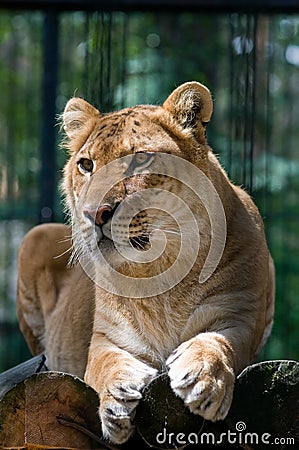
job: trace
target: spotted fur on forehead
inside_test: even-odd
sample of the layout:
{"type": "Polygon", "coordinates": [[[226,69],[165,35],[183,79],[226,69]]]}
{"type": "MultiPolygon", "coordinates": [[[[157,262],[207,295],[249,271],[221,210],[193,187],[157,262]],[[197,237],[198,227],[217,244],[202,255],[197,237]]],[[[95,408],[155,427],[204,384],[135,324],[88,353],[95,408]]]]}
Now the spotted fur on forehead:
{"type": "Polygon", "coordinates": [[[140,133],[140,129],[145,120],[149,121],[150,117],[145,113],[152,108],[147,106],[148,107],[138,107],[130,108],[112,113],[107,114],[102,116],[99,121],[99,125],[95,127],[92,135],[94,139],[100,138],[101,139],[110,139],[118,136],[124,131],[127,126],[129,126],[128,131],[134,134],[140,133]]]}
{"type": "Polygon", "coordinates": [[[106,164],[113,159],[122,157],[138,151],[158,151],[171,152],[180,155],[177,144],[171,137],[166,125],[161,124],[160,115],[156,112],[157,107],[136,107],[108,114],[100,117],[96,122],[92,130],[80,150],[85,151],[92,157],[100,158],[102,164],[106,164]]]}

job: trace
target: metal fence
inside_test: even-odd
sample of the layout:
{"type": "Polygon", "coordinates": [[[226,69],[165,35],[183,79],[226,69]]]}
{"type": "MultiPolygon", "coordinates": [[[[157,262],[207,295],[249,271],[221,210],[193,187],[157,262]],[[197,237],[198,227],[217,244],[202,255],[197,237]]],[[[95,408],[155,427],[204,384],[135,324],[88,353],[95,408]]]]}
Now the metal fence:
{"type": "MultiPolygon", "coordinates": [[[[18,330],[15,313],[16,263],[18,246],[26,231],[39,222],[64,220],[58,188],[65,156],[60,147],[56,115],[62,111],[67,99],[75,94],[84,97],[104,111],[139,103],[161,103],[175,86],[184,81],[196,79],[207,84],[213,93],[215,106],[214,117],[208,131],[209,140],[233,180],[251,192],[264,218],[269,244],[276,263],[277,277],[277,294],[276,321],[272,337],[264,354],[266,358],[298,358],[298,339],[299,307],[297,299],[299,288],[299,156],[297,148],[299,141],[298,113],[299,59],[299,14],[279,15],[279,2],[252,2],[253,11],[237,12],[232,1],[227,11],[219,0],[211,13],[206,12],[211,2],[190,2],[191,11],[182,11],[180,2],[174,2],[175,10],[166,10],[167,2],[161,3],[162,11],[152,1],[153,10],[139,1],[139,11],[134,9],[134,2],[120,2],[119,11],[111,1],[109,10],[99,11],[97,2],[51,2],[52,10],[42,11],[28,8],[49,6],[49,2],[0,2],[11,9],[0,9],[0,133],[0,371],[30,356],[18,330]],[[12,11],[12,5],[24,8],[12,11]],[[258,6],[265,12],[258,15],[258,6]]],[[[296,10],[296,2],[289,1],[280,5],[282,9],[296,10]]]]}

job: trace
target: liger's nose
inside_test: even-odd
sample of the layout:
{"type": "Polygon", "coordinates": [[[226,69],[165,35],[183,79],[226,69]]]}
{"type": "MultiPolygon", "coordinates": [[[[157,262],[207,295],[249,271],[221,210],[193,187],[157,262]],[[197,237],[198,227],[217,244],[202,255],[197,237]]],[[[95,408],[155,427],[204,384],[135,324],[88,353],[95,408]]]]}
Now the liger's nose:
{"type": "Polygon", "coordinates": [[[112,208],[111,206],[106,204],[106,205],[99,206],[97,209],[88,208],[84,209],[84,215],[93,221],[96,225],[101,226],[105,224],[111,218],[112,214],[112,208]]]}

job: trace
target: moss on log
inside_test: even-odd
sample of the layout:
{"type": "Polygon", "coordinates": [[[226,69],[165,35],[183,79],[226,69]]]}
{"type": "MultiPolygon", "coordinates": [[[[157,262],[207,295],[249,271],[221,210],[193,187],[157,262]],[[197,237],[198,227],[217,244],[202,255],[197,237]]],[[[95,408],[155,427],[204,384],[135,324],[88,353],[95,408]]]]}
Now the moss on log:
{"type": "Polygon", "coordinates": [[[299,446],[299,363],[295,361],[266,361],[248,367],[237,377],[232,406],[225,421],[214,423],[202,420],[201,417],[190,414],[184,406],[182,401],[174,396],[170,388],[167,374],[155,380],[147,387],[137,412],[136,420],[139,433],[150,447],[163,449],[186,448],[183,442],[190,443],[187,448],[243,448],[247,450],[269,448],[269,444],[276,450],[289,448],[289,445],[299,446]]]}
{"type": "Polygon", "coordinates": [[[275,361],[266,361],[247,367],[239,376],[235,388],[233,403],[226,421],[230,430],[237,431],[236,427],[245,428],[242,433],[244,436],[247,432],[249,438],[252,433],[258,434],[259,440],[258,444],[255,443],[255,436],[252,436],[252,442],[248,448],[257,449],[269,449],[270,444],[272,448],[279,449],[294,448],[298,448],[299,440],[299,363],[295,361],[279,360],[275,361]],[[262,442],[262,436],[264,436],[264,442],[262,442]]]}

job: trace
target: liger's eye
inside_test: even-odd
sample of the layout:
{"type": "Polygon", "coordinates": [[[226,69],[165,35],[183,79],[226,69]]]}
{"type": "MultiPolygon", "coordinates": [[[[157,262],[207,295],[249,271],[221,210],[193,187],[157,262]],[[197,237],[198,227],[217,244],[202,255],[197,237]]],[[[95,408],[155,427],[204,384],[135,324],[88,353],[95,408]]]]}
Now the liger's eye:
{"type": "Polygon", "coordinates": [[[147,168],[152,162],[154,158],[154,153],[150,152],[138,152],[134,155],[131,165],[132,163],[132,168],[139,170],[147,168]]]}
{"type": "Polygon", "coordinates": [[[125,173],[126,173],[127,176],[131,176],[135,174],[139,174],[144,172],[152,163],[154,158],[154,153],[148,152],[137,152],[133,157],[129,166],[125,173]]]}
{"type": "Polygon", "coordinates": [[[146,162],[148,160],[149,156],[148,154],[141,152],[139,152],[135,154],[134,158],[134,162],[137,164],[142,164],[146,162]]]}
{"type": "Polygon", "coordinates": [[[80,171],[84,173],[90,173],[93,171],[94,165],[93,161],[87,158],[81,158],[78,162],[78,166],[80,171]]]}

